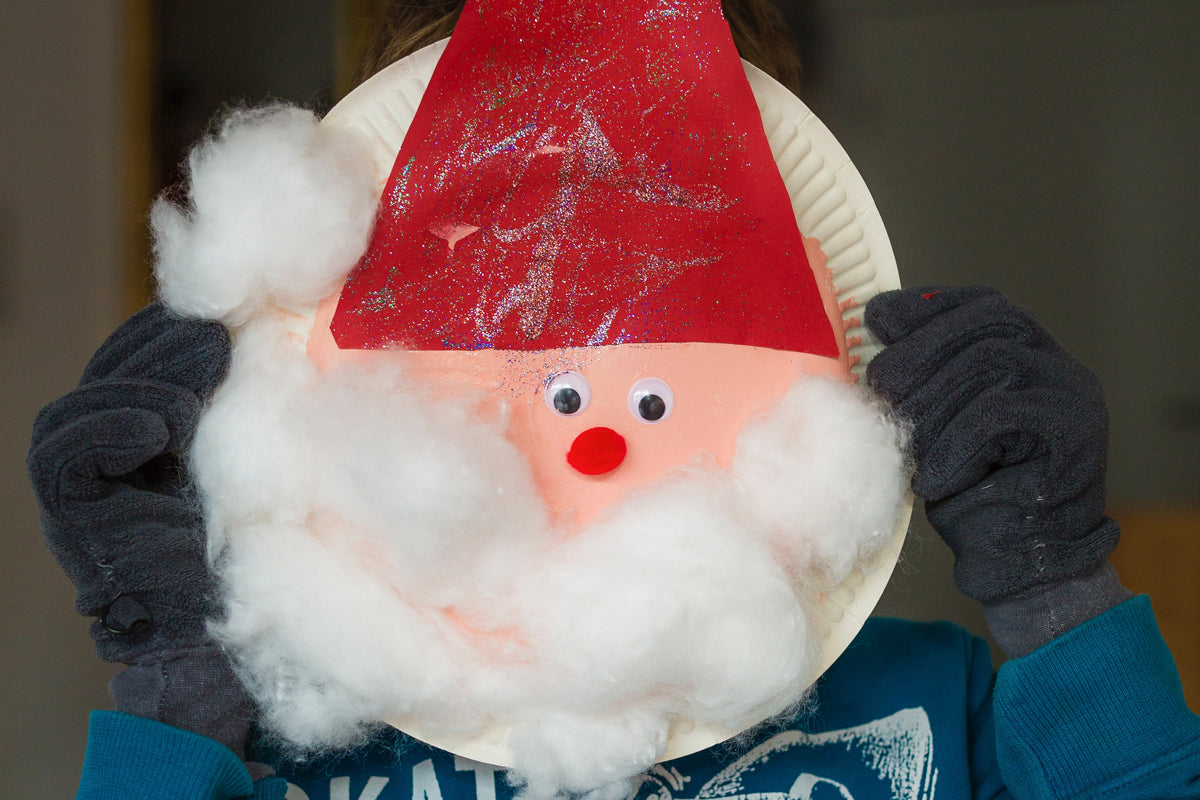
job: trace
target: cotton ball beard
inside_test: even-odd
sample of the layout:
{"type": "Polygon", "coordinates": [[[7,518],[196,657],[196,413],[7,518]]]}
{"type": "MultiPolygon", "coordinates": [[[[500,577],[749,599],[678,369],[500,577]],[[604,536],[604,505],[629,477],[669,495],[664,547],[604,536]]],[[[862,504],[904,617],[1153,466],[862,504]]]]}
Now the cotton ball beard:
{"type": "Polygon", "coordinates": [[[200,424],[192,464],[205,498],[214,568],[223,587],[225,614],[212,627],[262,708],[269,727],[304,751],[344,747],[356,742],[381,719],[412,718],[427,738],[478,734],[499,723],[508,728],[516,782],[531,799],[586,791],[616,797],[662,754],[674,725],[696,722],[736,731],[786,709],[804,694],[820,650],[809,621],[814,598],[846,571],[828,554],[846,551],[848,564],[874,553],[892,531],[904,481],[901,435],[852,387],[804,379],[774,412],[748,428],[731,473],[691,466],[617,503],[582,531],[567,536],[552,529],[524,457],[504,438],[504,419],[483,420],[471,401],[436,400],[397,363],[370,369],[346,365],[319,372],[277,322],[260,318],[240,333],[230,377],[200,424]],[[843,507],[858,475],[832,472],[847,459],[856,466],[879,463],[896,473],[872,488],[872,519],[843,507]],[[757,508],[796,489],[797,480],[823,482],[803,489],[809,507],[757,508]],[[799,449],[765,445],[781,435],[801,436],[814,453],[838,453],[823,466],[799,449]],[[853,431],[823,425],[831,401],[855,424],[853,431]],[[849,456],[820,437],[852,441],[849,456]]]}

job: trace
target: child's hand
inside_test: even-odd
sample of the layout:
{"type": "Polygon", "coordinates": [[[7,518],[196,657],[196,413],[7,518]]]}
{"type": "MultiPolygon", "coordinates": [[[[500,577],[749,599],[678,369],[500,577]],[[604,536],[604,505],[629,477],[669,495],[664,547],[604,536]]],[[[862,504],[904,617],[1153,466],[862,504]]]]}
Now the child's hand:
{"type": "Polygon", "coordinates": [[[87,367],[78,388],[44,408],[35,422],[28,466],[39,504],[45,541],[78,590],[77,607],[81,614],[97,617],[91,629],[99,658],[132,665],[115,679],[111,687],[118,709],[177,725],[217,738],[237,749],[250,716],[244,694],[220,649],[208,638],[205,619],[215,611],[214,582],[207,565],[202,513],[182,463],[204,404],[226,374],[230,357],[229,335],[219,324],[181,319],[155,304],[126,321],[102,346],[87,367]],[[229,731],[225,722],[214,719],[233,710],[241,730],[229,731]]]}
{"type": "Polygon", "coordinates": [[[962,592],[989,605],[1055,590],[1065,582],[1089,578],[1104,566],[1120,535],[1116,523],[1104,515],[1107,436],[1107,410],[1098,381],[1090,371],[1067,353],[1029,314],[989,288],[975,287],[959,289],[911,289],[880,294],[866,308],[866,324],[887,347],[868,367],[868,382],[913,424],[912,447],[918,463],[913,490],[924,499],[928,519],[955,552],[955,581],[962,592]]]}

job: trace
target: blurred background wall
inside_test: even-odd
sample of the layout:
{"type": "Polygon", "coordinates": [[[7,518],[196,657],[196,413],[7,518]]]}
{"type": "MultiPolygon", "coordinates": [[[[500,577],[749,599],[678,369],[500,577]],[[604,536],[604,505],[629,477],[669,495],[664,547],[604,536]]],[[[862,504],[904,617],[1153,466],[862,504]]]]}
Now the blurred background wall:
{"type": "MultiPolygon", "coordinates": [[[[806,60],[805,98],[843,142],[874,192],[907,284],[991,283],[1032,309],[1067,346],[1101,375],[1112,406],[1111,506],[1127,532],[1117,562],[1128,584],[1153,595],[1196,704],[1200,661],[1200,588],[1200,371],[1193,365],[1200,278],[1192,237],[1200,211],[1200,54],[1200,2],[1175,0],[823,0],[780,3],[806,60]]],[[[0,586],[4,612],[0,617],[0,797],[61,797],[73,794],[81,763],[88,709],[109,707],[104,685],[113,670],[93,660],[86,621],[74,615],[73,590],[42,546],[23,464],[31,420],[39,407],[70,388],[98,343],[149,294],[143,217],[151,196],[174,179],[181,153],[225,103],[280,98],[325,108],[336,97],[364,0],[294,0],[286,4],[237,3],[232,0],[59,0],[53,4],[18,0],[0,5],[0,343],[5,374],[0,442],[0,586]]],[[[949,553],[919,520],[881,611],[921,618],[953,618],[982,632],[981,615],[952,589],[949,553]]]]}
{"type": "Polygon", "coordinates": [[[123,182],[120,133],[122,23],[114,9],[91,0],[69,0],[60,4],[0,3],[0,352],[4,373],[0,434],[0,595],[9,611],[0,621],[0,794],[30,797],[72,796],[82,752],[79,734],[88,707],[104,707],[107,671],[93,661],[86,627],[73,612],[73,589],[41,548],[32,497],[22,466],[33,414],[41,404],[66,389],[121,312],[124,270],[119,213],[123,182]]]}

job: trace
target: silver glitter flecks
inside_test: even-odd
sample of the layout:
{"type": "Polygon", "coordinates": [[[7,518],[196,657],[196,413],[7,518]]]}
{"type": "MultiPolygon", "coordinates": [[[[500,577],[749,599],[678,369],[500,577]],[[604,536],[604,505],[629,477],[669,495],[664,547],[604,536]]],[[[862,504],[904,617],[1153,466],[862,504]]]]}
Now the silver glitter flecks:
{"type": "Polygon", "coordinates": [[[692,5],[684,0],[660,0],[654,7],[648,10],[645,17],[645,21],[649,23],[662,20],[671,20],[684,17],[689,11],[688,6],[692,5]]]}
{"type": "Polygon", "coordinates": [[[362,312],[372,313],[396,308],[397,294],[394,288],[389,283],[379,289],[369,292],[361,305],[362,312]]]}
{"type": "Polygon", "coordinates": [[[411,200],[408,190],[408,184],[415,160],[415,156],[408,159],[402,168],[393,185],[391,191],[384,199],[383,206],[388,209],[394,219],[398,219],[411,212],[411,200]]]}
{"type": "Polygon", "coordinates": [[[583,119],[580,131],[581,135],[578,141],[577,150],[583,157],[587,180],[597,180],[605,177],[620,168],[617,153],[591,113],[585,108],[580,110],[583,119]]]}
{"type": "MultiPolygon", "coordinates": [[[[550,201],[549,208],[536,222],[520,229],[505,231],[501,234],[507,242],[513,243],[534,236],[531,261],[523,278],[508,290],[479,332],[484,339],[494,338],[509,315],[516,312],[520,333],[528,340],[536,339],[544,332],[554,293],[557,263],[565,238],[570,234],[577,212],[581,189],[591,182],[601,179],[619,167],[615,151],[591,115],[583,110],[581,126],[565,147],[553,147],[563,155],[556,193],[550,201]],[[580,176],[580,165],[584,174],[580,176]]],[[[539,151],[549,146],[546,137],[538,137],[539,151]]]]}
{"type": "Polygon", "coordinates": [[[537,127],[532,122],[520,130],[475,153],[467,163],[471,166],[476,166],[486,160],[493,158],[502,152],[517,150],[517,144],[535,132],[537,127]]]}
{"type": "Polygon", "coordinates": [[[711,185],[702,185],[690,189],[664,181],[657,184],[645,184],[634,187],[633,194],[645,203],[667,205],[694,211],[719,212],[728,209],[732,202],[719,186],[711,185]]]}
{"type": "Polygon", "coordinates": [[[657,254],[649,254],[636,271],[643,284],[642,296],[656,290],[685,272],[692,268],[708,266],[719,261],[720,257],[716,255],[704,256],[686,260],[674,260],[664,258],[657,254]]]}
{"type": "MultiPolygon", "coordinates": [[[[671,180],[669,165],[647,165],[648,155],[641,152],[625,165],[592,111],[577,105],[578,128],[565,139],[544,131],[532,144],[536,149],[526,157],[530,161],[542,155],[561,156],[556,185],[543,213],[533,222],[516,228],[492,227],[488,234],[494,241],[508,245],[526,244],[531,255],[523,274],[497,298],[484,293],[474,315],[478,336],[486,341],[495,339],[513,314],[517,328],[524,339],[533,340],[544,334],[551,313],[570,316],[570,308],[553,310],[556,285],[565,280],[571,286],[590,271],[588,253],[607,262],[594,266],[611,286],[621,286],[625,296],[624,308],[668,284],[689,269],[711,265],[721,258],[700,241],[693,244],[689,258],[667,257],[659,253],[631,250],[621,241],[575,240],[571,237],[592,236],[590,230],[577,223],[581,203],[588,202],[594,209],[613,202],[625,207],[630,198],[648,206],[709,214],[724,212],[733,202],[719,187],[707,184],[686,188],[671,180]],[[560,258],[570,253],[569,273],[561,274],[560,258]]],[[[588,340],[593,345],[603,343],[621,309],[613,306],[588,340]]],[[[489,155],[514,147],[529,134],[528,127],[488,148],[489,155]]],[[[650,208],[631,222],[655,219],[658,212],[650,208]]],[[[590,295],[596,288],[579,290],[590,295]]]]}
{"type": "Polygon", "coordinates": [[[613,307],[605,316],[600,325],[587,342],[587,346],[597,346],[603,344],[609,333],[609,331],[620,309],[613,307]]]}

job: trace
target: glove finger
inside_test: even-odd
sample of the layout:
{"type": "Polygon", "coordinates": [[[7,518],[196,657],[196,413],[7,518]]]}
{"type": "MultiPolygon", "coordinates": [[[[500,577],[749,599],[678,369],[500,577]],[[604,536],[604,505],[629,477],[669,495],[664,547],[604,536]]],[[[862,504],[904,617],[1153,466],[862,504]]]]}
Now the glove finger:
{"type": "Polygon", "coordinates": [[[39,442],[30,454],[29,467],[35,489],[44,506],[50,509],[79,502],[98,499],[113,492],[116,479],[133,472],[170,448],[171,436],[167,425],[160,415],[146,409],[105,409],[79,418],[59,428],[39,442]]]}
{"type": "Polygon", "coordinates": [[[1034,382],[1022,385],[1004,386],[981,392],[935,427],[924,428],[913,490],[927,499],[938,500],[993,479],[998,470],[1020,466],[1019,481],[1011,487],[1012,496],[1004,501],[1030,509],[1060,508],[1100,489],[1101,499],[1097,509],[1094,502],[1086,503],[1082,513],[1089,515],[1103,510],[1102,490],[1106,456],[1106,417],[1102,401],[1062,387],[1034,382]]]}
{"type": "MultiPolygon", "coordinates": [[[[40,507],[45,543],[80,592],[76,603],[81,613],[90,615],[119,593],[144,589],[153,582],[149,575],[161,565],[171,565],[171,572],[178,573],[180,560],[147,559],[146,548],[172,549],[163,532],[186,536],[199,524],[200,514],[188,498],[158,493],[134,486],[136,472],[170,445],[170,433],[161,416],[139,409],[110,409],[91,414],[53,432],[30,455],[30,475],[40,507]],[[151,545],[156,537],[168,543],[151,545]]],[[[168,580],[179,580],[180,575],[171,575],[168,580]]],[[[181,560],[197,560],[193,555],[181,560]]]]}
{"type": "Polygon", "coordinates": [[[165,462],[180,457],[190,440],[200,405],[193,395],[183,393],[194,405],[193,410],[173,408],[174,415],[164,415],[157,410],[124,406],[94,410],[36,434],[28,459],[29,473],[40,502],[45,509],[59,515],[76,506],[110,500],[121,487],[152,496],[175,489],[183,482],[180,478],[157,474],[158,467],[170,467],[165,462]]]}
{"type": "Polygon", "coordinates": [[[1044,441],[1038,429],[1011,408],[1017,403],[1015,392],[987,391],[974,397],[947,415],[942,425],[929,428],[920,453],[915,453],[918,462],[913,481],[914,492],[928,501],[937,501],[988,482],[997,496],[993,499],[1000,503],[1000,494],[1011,494],[1015,492],[1003,491],[991,480],[998,470],[1031,460],[1044,450],[1044,441]]]}
{"type": "Polygon", "coordinates": [[[919,328],[885,348],[867,367],[868,384],[894,404],[902,403],[911,395],[927,390],[927,386],[936,381],[951,385],[971,377],[972,373],[988,373],[1004,366],[1011,358],[1007,352],[1043,351],[1065,360],[1071,358],[1027,311],[1011,304],[1001,296],[995,293],[981,296],[963,305],[957,305],[931,317],[919,328]]]}
{"type": "MultiPolygon", "coordinates": [[[[184,450],[189,444],[202,408],[200,399],[190,390],[164,383],[112,380],[94,382],[76,389],[46,406],[35,419],[31,443],[31,457],[42,441],[77,420],[105,411],[145,411],[159,417],[170,435],[163,452],[184,450]]],[[[115,423],[119,421],[119,417],[105,417],[115,423]]],[[[136,435],[136,426],[130,432],[136,435]]]]}
{"type": "MultiPolygon", "coordinates": [[[[977,447],[982,440],[1023,425],[1025,421],[984,418],[982,409],[993,407],[1001,410],[1015,407],[1020,393],[1035,390],[1056,392],[1054,407],[1044,408],[1047,424],[1057,409],[1081,409],[1081,398],[1091,398],[1089,403],[1103,408],[1103,400],[1093,376],[1077,361],[1050,351],[1016,347],[1002,339],[988,338],[955,355],[925,381],[894,402],[896,412],[912,423],[912,454],[919,459],[929,458],[932,442],[946,437],[948,428],[955,419],[971,421],[974,414],[974,428],[961,426],[961,439],[964,446],[977,447]]],[[[1030,396],[1020,402],[1034,402],[1030,396]]]]}
{"type": "Polygon", "coordinates": [[[188,389],[202,398],[210,396],[225,376],[229,365],[231,345],[228,331],[219,323],[180,317],[156,302],[140,311],[114,332],[98,351],[84,371],[81,386],[102,379],[154,380],[188,389]]]}
{"type": "Polygon", "coordinates": [[[868,301],[863,317],[871,332],[886,346],[908,336],[937,316],[982,297],[1000,296],[996,290],[981,286],[964,287],[913,287],[880,293],[868,301]]]}
{"type": "Polygon", "coordinates": [[[151,303],[130,317],[108,336],[95,353],[83,372],[81,384],[108,377],[115,369],[135,355],[142,346],[156,336],[169,321],[169,311],[160,303],[151,303]]]}
{"type": "Polygon", "coordinates": [[[147,530],[186,529],[197,527],[200,515],[181,487],[186,483],[182,469],[176,466],[171,484],[157,468],[176,457],[189,444],[201,406],[195,394],[179,387],[145,382],[100,381],[80,388],[48,406],[37,419],[28,460],[29,474],[39,503],[47,545],[80,591],[79,610],[89,613],[124,589],[124,580],[114,569],[123,554],[139,552],[139,542],[128,539],[128,532],[140,524],[147,530]]]}
{"type": "Polygon", "coordinates": [[[940,435],[949,422],[983,396],[1015,391],[1034,385],[1057,385],[1066,363],[1056,355],[1017,346],[1001,339],[987,339],[949,356],[948,360],[921,382],[900,392],[885,394],[893,403],[894,410],[912,424],[911,442],[914,454],[919,458],[924,456],[932,439],[940,435]]]}

